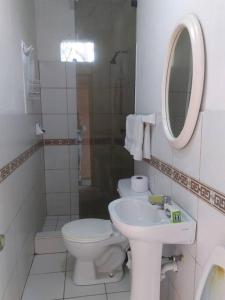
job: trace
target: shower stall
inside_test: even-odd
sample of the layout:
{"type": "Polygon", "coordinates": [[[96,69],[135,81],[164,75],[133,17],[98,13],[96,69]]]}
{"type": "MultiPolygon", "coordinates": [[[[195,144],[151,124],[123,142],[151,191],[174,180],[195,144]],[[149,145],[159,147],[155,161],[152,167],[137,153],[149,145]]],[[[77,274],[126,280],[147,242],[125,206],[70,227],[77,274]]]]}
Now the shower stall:
{"type": "Polygon", "coordinates": [[[134,112],[135,61],[136,23],[136,10],[129,0],[114,0],[110,1],[100,0],[84,0],[75,2],[75,43],[88,43],[92,45],[92,61],[85,61],[84,57],[76,60],[77,103],[78,121],[78,137],[80,142],[79,151],[79,210],[81,218],[91,217],[108,218],[108,203],[117,197],[117,183],[119,179],[131,176],[133,172],[133,163],[132,159],[123,147],[125,132],[126,115],[134,112]]]}

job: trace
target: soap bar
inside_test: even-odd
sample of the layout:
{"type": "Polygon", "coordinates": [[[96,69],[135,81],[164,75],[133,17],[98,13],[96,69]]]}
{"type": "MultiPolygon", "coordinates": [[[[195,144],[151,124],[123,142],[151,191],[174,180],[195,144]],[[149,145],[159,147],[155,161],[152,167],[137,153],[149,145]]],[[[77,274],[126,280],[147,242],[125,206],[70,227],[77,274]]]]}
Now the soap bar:
{"type": "Polygon", "coordinates": [[[150,203],[153,205],[163,205],[164,203],[164,196],[162,195],[150,195],[149,198],[150,203]]]}
{"type": "Polygon", "coordinates": [[[177,205],[173,204],[165,204],[165,209],[164,207],[166,214],[172,223],[180,223],[182,221],[181,218],[181,212],[179,208],[178,209],[177,205]]]}

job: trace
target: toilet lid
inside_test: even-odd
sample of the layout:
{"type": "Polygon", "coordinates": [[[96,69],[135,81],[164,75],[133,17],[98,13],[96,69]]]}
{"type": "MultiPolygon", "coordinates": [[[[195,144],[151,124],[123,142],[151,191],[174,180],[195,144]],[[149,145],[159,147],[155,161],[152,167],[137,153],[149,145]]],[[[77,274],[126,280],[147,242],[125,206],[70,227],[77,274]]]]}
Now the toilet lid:
{"type": "Polygon", "coordinates": [[[83,219],[79,220],[76,220],[67,224],[63,226],[62,231],[63,236],[67,239],[76,242],[95,242],[107,239],[108,238],[112,235],[113,231],[111,223],[109,220],[93,219],[83,219]]]}

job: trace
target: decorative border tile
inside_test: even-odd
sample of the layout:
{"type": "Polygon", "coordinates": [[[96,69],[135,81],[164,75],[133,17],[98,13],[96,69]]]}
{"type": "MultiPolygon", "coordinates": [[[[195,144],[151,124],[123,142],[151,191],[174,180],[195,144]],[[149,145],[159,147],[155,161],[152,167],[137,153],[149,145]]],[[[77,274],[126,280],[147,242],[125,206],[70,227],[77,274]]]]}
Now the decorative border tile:
{"type": "MultiPolygon", "coordinates": [[[[87,139],[83,139],[82,142],[78,139],[45,139],[44,141],[44,145],[49,146],[55,146],[72,145],[77,145],[81,144],[86,145],[92,144],[90,145],[105,145],[110,144],[112,143],[112,139],[108,137],[95,137],[97,138],[87,139]]],[[[114,139],[114,144],[123,146],[122,145],[122,140],[120,139],[114,139]]]]}
{"type": "Polygon", "coordinates": [[[35,144],[29,148],[13,160],[4,166],[0,169],[0,183],[1,183],[16,170],[24,163],[38,150],[43,146],[43,141],[39,141],[39,142],[35,144]]]}
{"type": "Polygon", "coordinates": [[[77,139],[45,139],[44,141],[44,145],[49,146],[55,146],[72,145],[76,145],[80,144],[79,140],[77,139]]]}
{"type": "MultiPolygon", "coordinates": [[[[150,160],[147,159],[143,160],[159,171],[170,178],[174,181],[179,184],[216,209],[225,214],[225,194],[222,193],[204,184],[179,170],[164,162],[152,156],[150,160]]],[[[4,166],[0,170],[0,184],[24,163],[38,150],[45,145],[79,145],[80,141],[77,139],[46,139],[40,141],[29,148],[13,160],[4,166]]],[[[86,140],[82,142],[84,143],[106,144],[112,141],[108,138],[97,138],[93,140],[86,140]]]]}
{"type": "Polygon", "coordinates": [[[170,178],[177,183],[188,190],[189,191],[194,194],[199,198],[207,203],[224,214],[225,214],[225,194],[222,193],[204,184],[179,170],[168,164],[152,156],[151,160],[145,159],[145,163],[146,162],[159,171],[170,178]]]}

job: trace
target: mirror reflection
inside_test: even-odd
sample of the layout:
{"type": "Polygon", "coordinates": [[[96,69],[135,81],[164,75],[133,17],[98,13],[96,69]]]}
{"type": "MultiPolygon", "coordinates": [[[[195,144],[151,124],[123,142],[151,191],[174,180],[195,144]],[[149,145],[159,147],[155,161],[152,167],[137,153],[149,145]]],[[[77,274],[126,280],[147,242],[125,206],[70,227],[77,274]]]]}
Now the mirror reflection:
{"type": "Polygon", "coordinates": [[[184,126],[188,111],[191,93],[192,84],[193,64],[191,42],[188,30],[187,29],[183,29],[178,38],[176,42],[175,50],[171,59],[170,66],[170,70],[168,96],[168,111],[169,121],[171,132],[174,137],[178,137],[182,130],[184,126]]]}

